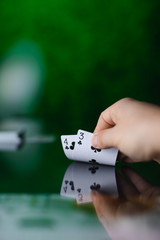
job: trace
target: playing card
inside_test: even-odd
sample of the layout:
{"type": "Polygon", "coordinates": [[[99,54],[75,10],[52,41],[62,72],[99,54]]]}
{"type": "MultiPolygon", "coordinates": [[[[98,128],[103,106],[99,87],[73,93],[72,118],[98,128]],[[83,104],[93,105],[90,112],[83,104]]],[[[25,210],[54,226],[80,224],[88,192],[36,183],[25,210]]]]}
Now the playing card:
{"type": "Polygon", "coordinates": [[[82,130],[79,130],[77,136],[76,136],[74,152],[71,158],[77,161],[89,162],[93,162],[101,164],[113,165],[114,166],[115,164],[118,152],[118,149],[114,148],[102,149],[97,149],[92,146],[91,145],[91,141],[92,133],[82,130]]]}
{"type": "Polygon", "coordinates": [[[64,152],[67,157],[68,158],[72,160],[74,160],[73,158],[73,154],[75,146],[76,135],[62,135],[61,138],[61,140],[64,152]]]}

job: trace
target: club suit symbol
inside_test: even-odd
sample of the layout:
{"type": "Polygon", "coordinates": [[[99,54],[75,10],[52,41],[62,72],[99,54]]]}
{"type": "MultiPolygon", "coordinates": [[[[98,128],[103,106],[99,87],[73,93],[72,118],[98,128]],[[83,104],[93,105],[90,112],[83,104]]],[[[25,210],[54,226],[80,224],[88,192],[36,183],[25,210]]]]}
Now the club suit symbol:
{"type": "Polygon", "coordinates": [[[101,187],[100,184],[96,184],[94,181],[93,185],[90,186],[90,189],[93,190],[100,190],[101,187]]]}
{"type": "Polygon", "coordinates": [[[70,148],[72,150],[74,150],[75,144],[75,142],[72,142],[70,148]]]}
{"type": "Polygon", "coordinates": [[[94,175],[99,168],[98,166],[93,166],[91,167],[87,170],[91,171],[92,175],[93,173],[94,175]]]}
{"type": "Polygon", "coordinates": [[[92,145],[91,148],[95,153],[100,152],[101,152],[101,149],[94,148],[92,145]]]}
{"type": "Polygon", "coordinates": [[[96,160],[95,159],[91,159],[90,161],[89,159],[89,163],[96,164],[97,163],[98,164],[96,160]]]}

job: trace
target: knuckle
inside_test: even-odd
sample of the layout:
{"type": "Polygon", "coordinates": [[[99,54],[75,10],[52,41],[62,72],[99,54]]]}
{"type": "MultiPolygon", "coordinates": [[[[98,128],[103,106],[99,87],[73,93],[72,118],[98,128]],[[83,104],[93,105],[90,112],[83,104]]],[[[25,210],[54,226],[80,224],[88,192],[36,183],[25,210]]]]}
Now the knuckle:
{"type": "Polygon", "coordinates": [[[132,101],[133,99],[129,97],[126,97],[124,98],[119,101],[124,102],[126,102],[124,103],[132,101]]]}
{"type": "Polygon", "coordinates": [[[105,110],[101,112],[100,117],[102,120],[103,118],[104,120],[105,110]]]}

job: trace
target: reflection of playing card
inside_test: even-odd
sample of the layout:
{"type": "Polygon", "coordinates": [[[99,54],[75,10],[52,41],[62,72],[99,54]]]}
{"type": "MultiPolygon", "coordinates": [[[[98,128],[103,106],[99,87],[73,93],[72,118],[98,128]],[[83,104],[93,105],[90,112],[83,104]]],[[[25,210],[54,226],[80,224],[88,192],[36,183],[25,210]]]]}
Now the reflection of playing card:
{"type": "Polygon", "coordinates": [[[73,177],[73,167],[71,164],[66,171],[64,176],[61,188],[61,190],[60,194],[63,196],[72,197],[70,198],[75,198],[75,189],[73,177]]]}
{"type": "Polygon", "coordinates": [[[80,190],[81,188],[81,194],[80,198],[78,194],[77,193],[76,198],[78,203],[80,203],[91,202],[90,195],[91,190],[96,190],[104,193],[111,194],[117,194],[117,187],[115,175],[115,168],[110,166],[98,165],[99,164],[94,164],[78,163],[78,162],[74,164],[73,169],[73,176],[75,184],[80,190]]]}
{"type": "Polygon", "coordinates": [[[91,141],[92,133],[86,132],[88,131],[79,130],[77,135],[76,140],[75,149],[73,155],[73,159],[78,161],[89,162],[96,162],[102,164],[115,165],[116,160],[118,152],[118,149],[114,148],[102,149],[97,149],[91,146],[91,141]]]}
{"type": "Polygon", "coordinates": [[[64,135],[60,137],[62,138],[61,139],[64,152],[67,157],[67,158],[75,160],[73,158],[73,154],[75,146],[76,135],[64,135]]]}
{"type": "Polygon", "coordinates": [[[90,196],[90,192],[93,190],[97,190],[105,193],[112,194],[117,194],[117,188],[115,174],[115,169],[114,167],[95,164],[91,164],[75,162],[71,164],[67,170],[63,180],[61,191],[61,195],[71,197],[76,199],[78,203],[82,203],[91,202],[90,196]],[[69,185],[70,180],[71,181],[72,181],[74,185],[74,192],[69,185]],[[67,187],[67,193],[65,192],[67,187]],[[69,180],[66,182],[64,181],[69,180]]]}

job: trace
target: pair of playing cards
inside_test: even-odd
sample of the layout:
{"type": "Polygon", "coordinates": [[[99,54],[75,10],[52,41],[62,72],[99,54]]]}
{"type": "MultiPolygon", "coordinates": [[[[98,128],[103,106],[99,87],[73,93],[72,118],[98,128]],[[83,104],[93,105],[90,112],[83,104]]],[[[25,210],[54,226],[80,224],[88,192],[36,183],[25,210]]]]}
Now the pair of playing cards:
{"type": "Polygon", "coordinates": [[[65,135],[61,136],[61,139],[64,152],[67,158],[68,158],[75,161],[80,161],[90,163],[95,163],[114,166],[115,165],[118,152],[118,149],[114,148],[102,149],[97,149],[92,146],[91,145],[91,138],[93,134],[89,132],[82,130],[78,130],[78,131],[77,135],[65,135]]]}
{"type": "Polygon", "coordinates": [[[114,148],[102,149],[97,149],[91,146],[91,138],[93,134],[89,132],[82,130],[78,130],[77,135],[65,135],[61,136],[61,139],[64,152],[67,157],[68,158],[75,161],[80,161],[74,163],[70,165],[65,174],[62,185],[61,190],[61,195],[64,196],[74,198],[77,200],[77,203],[84,203],[91,202],[90,195],[91,190],[97,190],[103,192],[111,194],[117,193],[117,189],[115,173],[115,168],[112,166],[115,166],[116,160],[118,153],[118,149],[114,148]],[[79,163],[83,161],[85,163],[79,163]]]}

